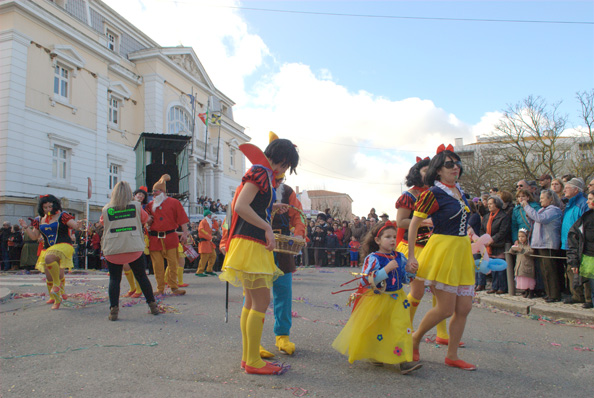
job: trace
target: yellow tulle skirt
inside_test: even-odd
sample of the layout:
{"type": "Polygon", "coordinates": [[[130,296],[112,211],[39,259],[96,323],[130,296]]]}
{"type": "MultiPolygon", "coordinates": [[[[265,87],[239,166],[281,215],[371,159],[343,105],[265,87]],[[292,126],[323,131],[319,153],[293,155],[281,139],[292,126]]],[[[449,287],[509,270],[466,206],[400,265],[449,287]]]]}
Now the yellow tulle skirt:
{"type": "MultiPolygon", "coordinates": [[[[401,241],[398,245],[396,250],[401,253],[407,258],[408,258],[408,250],[409,246],[407,242],[401,241]]],[[[415,246],[415,257],[418,259],[424,248],[423,246],[415,246]]]]}
{"type": "Polygon", "coordinates": [[[228,282],[237,287],[242,287],[246,289],[256,289],[265,287],[270,289],[276,279],[284,274],[275,264],[273,252],[268,250],[261,244],[257,242],[245,239],[235,238],[230,241],[228,251],[225,258],[219,279],[228,282]]]}
{"type": "Polygon", "coordinates": [[[45,264],[46,266],[45,257],[48,255],[54,255],[59,258],[60,268],[67,269],[72,269],[74,266],[72,258],[73,258],[74,250],[73,246],[66,243],[59,243],[50,247],[42,251],[39,256],[36,265],[36,269],[42,272],[45,272],[45,264]]]}
{"type": "Polygon", "coordinates": [[[410,305],[403,290],[396,291],[399,298],[395,299],[389,294],[375,294],[370,290],[364,293],[344,328],[333,342],[332,347],[342,354],[348,356],[348,361],[352,363],[357,360],[363,360],[393,364],[412,361],[412,331],[409,310],[410,305]]]}
{"type": "Polygon", "coordinates": [[[417,278],[432,282],[439,283],[455,287],[458,286],[474,286],[475,282],[475,267],[471,247],[471,240],[466,236],[457,236],[434,234],[430,238],[427,244],[420,255],[416,256],[419,266],[417,273],[417,278]]]}
{"type": "Polygon", "coordinates": [[[178,245],[178,257],[185,258],[186,258],[186,255],[185,255],[183,246],[182,246],[180,242],[178,245]]]}

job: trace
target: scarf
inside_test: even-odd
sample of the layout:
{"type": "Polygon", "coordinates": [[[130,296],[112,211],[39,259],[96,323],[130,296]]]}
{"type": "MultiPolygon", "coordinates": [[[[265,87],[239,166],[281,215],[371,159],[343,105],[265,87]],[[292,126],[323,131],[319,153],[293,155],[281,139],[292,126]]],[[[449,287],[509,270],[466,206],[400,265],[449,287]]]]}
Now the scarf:
{"type": "MultiPolygon", "coordinates": [[[[490,235],[491,235],[492,227],[492,222],[493,220],[500,210],[501,209],[497,209],[494,213],[490,213],[489,215],[489,219],[486,228],[486,233],[490,235]]],[[[490,246],[488,246],[487,249],[488,254],[490,255],[492,254],[492,250],[490,246]]]]}

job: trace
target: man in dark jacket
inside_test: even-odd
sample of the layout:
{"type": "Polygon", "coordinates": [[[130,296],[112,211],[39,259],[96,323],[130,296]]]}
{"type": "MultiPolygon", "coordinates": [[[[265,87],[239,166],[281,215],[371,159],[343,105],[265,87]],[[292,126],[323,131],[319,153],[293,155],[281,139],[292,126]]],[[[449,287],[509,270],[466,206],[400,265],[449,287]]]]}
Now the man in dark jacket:
{"type": "Polygon", "coordinates": [[[585,280],[577,277],[579,275],[589,278],[589,283],[584,283],[584,293],[586,301],[583,305],[584,308],[593,308],[594,274],[590,275],[585,268],[580,270],[583,260],[583,256],[594,257],[594,193],[588,194],[588,204],[589,210],[584,213],[573,225],[569,231],[567,241],[567,250],[568,266],[572,271],[579,284],[585,280]]]}
{"type": "Polygon", "coordinates": [[[12,232],[11,230],[11,226],[10,222],[5,221],[1,230],[0,231],[0,237],[1,263],[1,270],[8,270],[10,267],[10,263],[8,245],[8,241],[10,237],[12,232]]]}

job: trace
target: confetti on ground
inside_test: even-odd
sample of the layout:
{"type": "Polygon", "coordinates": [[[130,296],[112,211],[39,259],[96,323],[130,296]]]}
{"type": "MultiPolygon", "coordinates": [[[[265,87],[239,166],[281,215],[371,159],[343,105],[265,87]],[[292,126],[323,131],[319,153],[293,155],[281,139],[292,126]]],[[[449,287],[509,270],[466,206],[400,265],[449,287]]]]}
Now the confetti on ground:
{"type": "MultiPolygon", "coordinates": [[[[312,303],[305,297],[298,297],[293,299],[293,302],[295,302],[307,304],[313,307],[320,308],[333,309],[337,311],[342,312],[343,308],[337,304],[333,304],[332,306],[324,305],[317,305],[312,303]]],[[[329,303],[325,303],[323,304],[327,304],[329,303]]]]}
{"type": "Polygon", "coordinates": [[[286,388],[286,390],[291,391],[293,391],[292,395],[299,397],[302,397],[308,394],[308,390],[306,390],[300,387],[293,387],[289,388],[286,388]]]}
{"type": "Polygon", "coordinates": [[[83,293],[75,293],[67,295],[67,300],[62,300],[62,305],[66,307],[78,309],[87,307],[87,306],[95,304],[105,303],[108,301],[108,297],[105,293],[97,291],[90,291],[83,293]]]}
{"type": "Polygon", "coordinates": [[[149,343],[133,343],[122,345],[106,345],[96,344],[87,347],[71,348],[70,347],[63,351],[57,351],[49,353],[35,353],[22,355],[12,356],[4,356],[0,357],[0,359],[13,359],[29,357],[37,356],[50,355],[62,354],[70,352],[78,351],[101,347],[104,348],[119,348],[131,346],[144,346],[153,347],[159,344],[156,342],[149,343]]]}
{"type": "Polygon", "coordinates": [[[575,344],[571,346],[573,347],[573,349],[577,351],[585,351],[594,352],[594,348],[584,347],[583,345],[575,344]]]}

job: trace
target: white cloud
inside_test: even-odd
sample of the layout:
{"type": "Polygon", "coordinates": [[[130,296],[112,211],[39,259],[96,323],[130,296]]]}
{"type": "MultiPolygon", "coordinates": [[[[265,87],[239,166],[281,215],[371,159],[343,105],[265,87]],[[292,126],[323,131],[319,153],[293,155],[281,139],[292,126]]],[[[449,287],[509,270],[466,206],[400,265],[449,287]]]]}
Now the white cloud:
{"type": "MultiPolygon", "coordinates": [[[[394,101],[363,91],[354,92],[332,80],[332,70],[322,69],[314,73],[308,65],[297,63],[278,64],[261,37],[251,33],[247,24],[233,8],[207,7],[203,1],[183,2],[148,0],[142,2],[107,0],[108,4],[161,45],[166,46],[184,45],[193,47],[216,87],[237,103],[234,109],[235,120],[246,128],[246,133],[252,137],[252,142],[263,148],[267,145],[268,131],[275,131],[280,137],[292,139],[299,147],[301,162],[297,176],[290,176],[288,182],[303,189],[323,189],[348,193],[354,201],[354,213],[365,216],[371,207],[395,217],[394,203],[400,194],[401,184],[416,155],[424,157],[432,154],[440,143],[453,143],[455,138],[462,137],[467,143],[474,140],[474,136],[487,129],[496,114],[486,114],[477,126],[468,126],[453,115],[426,99],[410,98],[394,101]],[[253,83],[248,87],[244,86],[248,77],[253,83]]],[[[218,5],[238,6],[239,1],[221,0],[218,5]]]]}

